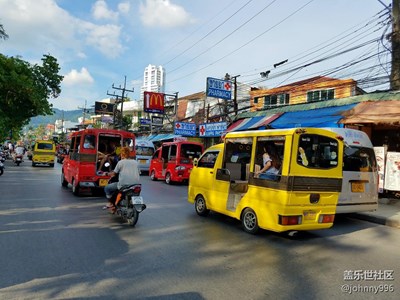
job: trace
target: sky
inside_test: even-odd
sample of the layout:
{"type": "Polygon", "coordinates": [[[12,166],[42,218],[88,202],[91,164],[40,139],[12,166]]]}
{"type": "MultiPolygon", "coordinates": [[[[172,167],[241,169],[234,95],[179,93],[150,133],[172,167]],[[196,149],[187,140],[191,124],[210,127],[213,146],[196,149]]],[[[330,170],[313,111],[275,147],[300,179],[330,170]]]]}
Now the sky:
{"type": "Polygon", "coordinates": [[[386,36],[392,30],[388,20],[391,0],[174,0],[0,0],[0,21],[9,38],[0,42],[0,53],[9,56],[17,56],[33,64],[40,64],[43,55],[50,54],[56,58],[60,66],[60,74],[64,76],[61,86],[62,92],[58,98],[49,100],[53,107],[64,110],[75,110],[84,106],[88,107],[114,93],[121,96],[121,91],[112,87],[123,87],[126,81],[127,97],[134,101],[140,98],[140,88],[142,84],[144,68],[150,64],[164,67],[166,71],[165,93],[170,94],[178,92],[179,98],[206,90],[206,77],[223,78],[226,73],[237,77],[238,82],[257,87],[271,88],[319,75],[342,79],[353,78],[367,91],[387,88],[387,77],[390,72],[390,44],[386,36]],[[266,77],[261,77],[260,72],[268,72],[266,77]]]}

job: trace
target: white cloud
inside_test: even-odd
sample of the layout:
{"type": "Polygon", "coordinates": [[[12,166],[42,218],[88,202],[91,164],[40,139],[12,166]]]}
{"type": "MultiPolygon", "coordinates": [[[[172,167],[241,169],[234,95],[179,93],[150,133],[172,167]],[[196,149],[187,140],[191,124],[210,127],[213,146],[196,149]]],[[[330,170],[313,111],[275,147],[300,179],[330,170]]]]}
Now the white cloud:
{"type": "Polygon", "coordinates": [[[118,4],[118,11],[124,14],[127,14],[130,10],[130,3],[128,2],[122,2],[118,4]]]}
{"type": "Polygon", "coordinates": [[[99,25],[76,18],[63,9],[58,6],[54,0],[22,0],[16,1],[0,0],[1,14],[1,23],[9,36],[8,40],[2,44],[4,53],[9,52],[19,55],[21,53],[29,53],[30,57],[22,57],[27,60],[40,56],[44,53],[48,53],[63,60],[67,60],[71,59],[71,52],[77,57],[82,58],[82,54],[91,52],[85,47],[90,46],[95,48],[107,57],[116,57],[121,53],[123,48],[120,39],[120,31],[121,27],[114,25],[99,25]]]}
{"type": "Polygon", "coordinates": [[[168,0],[146,0],[145,4],[141,3],[140,7],[140,11],[142,23],[146,26],[151,27],[176,27],[181,26],[185,24],[190,23],[190,16],[183,7],[173,4],[168,0]]]}
{"type": "Polygon", "coordinates": [[[108,20],[117,20],[118,16],[118,13],[108,9],[107,3],[103,0],[99,0],[93,5],[92,10],[93,17],[97,20],[103,19],[108,20]]]}
{"type": "Polygon", "coordinates": [[[80,71],[75,70],[77,69],[73,69],[67,74],[66,74],[63,80],[63,84],[67,86],[78,85],[93,84],[94,80],[88,71],[85,67],[82,67],[80,71]]]}
{"type": "Polygon", "coordinates": [[[121,27],[116,25],[111,24],[98,26],[90,23],[85,23],[82,27],[86,32],[86,42],[97,49],[106,56],[111,58],[115,58],[121,54],[123,50],[120,40],[121,27]]]}

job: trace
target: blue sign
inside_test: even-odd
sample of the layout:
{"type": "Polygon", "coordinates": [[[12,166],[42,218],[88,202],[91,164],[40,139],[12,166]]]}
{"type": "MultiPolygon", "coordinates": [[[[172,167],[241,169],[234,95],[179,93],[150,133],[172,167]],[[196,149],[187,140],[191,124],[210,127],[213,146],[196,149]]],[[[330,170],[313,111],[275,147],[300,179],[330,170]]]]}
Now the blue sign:
{"type": "Polygon", "coordinates": [[[140,125],[148,125],[148,127],[151,123],[151,120],[149,119],[140,118],[140,125]]]}
{"type": "Polygon", "coordinates": [[[202,137],[220,137],[225,130],[226,132],[227,127],[227,123],[225,122],[217,122],[213,123],[208,123],[200,124],[199,127],[199,136],[202,137]]]}
{"type": "Polygon", "coordinates": [[[193,123],[175,122],[174,129],[174,134],[178,135],[187,136],[196,136],[196,125],[197,124],[193,123]]]}
{"type": "Polygon", "coordinates": [[[231,81],[227,80],[223,80],[209,77],[207,77],[207,96],[210,97],[220,98],[222,99],[231,100],[232,92],[232,85],[231,81]]]}

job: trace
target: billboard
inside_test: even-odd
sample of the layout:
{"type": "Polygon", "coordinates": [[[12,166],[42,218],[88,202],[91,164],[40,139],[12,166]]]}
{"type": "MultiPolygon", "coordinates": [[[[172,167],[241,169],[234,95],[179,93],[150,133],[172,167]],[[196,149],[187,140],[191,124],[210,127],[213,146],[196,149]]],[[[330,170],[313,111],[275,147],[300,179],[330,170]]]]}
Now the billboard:
{"type": "Polygon", "coordinates": [[[174,134],[178,135],[187,136],[196,136],[196,124],[194,123],[176,122],[175,121],[174,128],[174,134]]]}
{"type": "Polygon", "coordinates": [[[213,123],[204,123],[199,125],[199,136],[202,137],[219,137],[226,131],[227,127],[227,123],[225,122],[217,122],[213,123]]]}
{"type": "Polygon", "coordinates": [[[162,93],[149,92],[145,91],[144,94],[144,102],[143,100],[144,106],[144,112],[156,113],[160,113],[163,114],[164,112],[164,101],[165,95],[162,93]]]}
{"type": "Polygon", "coordinates": [[[113,114],[114,104],[110,103],[100,102],[95,102],[95,113],[98,114],[113,114]]]}
{"type": "Polygon", "coordinates": [[[207,77],[207,96],[210,97],[220,98],[222,99],[231,100],[232,92],[232,85],[231,81],[227,80],[223,80],[209,77],[207,77]]]}

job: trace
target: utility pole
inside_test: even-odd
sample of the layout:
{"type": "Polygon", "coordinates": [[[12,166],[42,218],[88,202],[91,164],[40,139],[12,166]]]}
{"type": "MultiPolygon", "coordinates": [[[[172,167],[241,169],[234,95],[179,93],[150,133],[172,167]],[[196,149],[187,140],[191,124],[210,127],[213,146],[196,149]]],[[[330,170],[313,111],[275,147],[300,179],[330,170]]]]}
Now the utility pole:
{"type": "Polygon", "coordinates": [[[85,103],[84,107],[78,107],[78,109],[82,109],[83,111],[83,119],[82,123],[83,129],[85,125],[86,113],[88,113],[86,106],[87,102],[85,99],[85,103]]]}
{"type": "Polygon", "coordinates": [[[399,16],[400,8],[400,0],[392,0],[392,33],[391,37],[392,49],[392,62],[391,69],[390,84],[391,90],[400,90],[400,20],[399,16]]]}
{"type": "Polygon", "coordinates": [[[237,115],[238,111],[237,94],[237,77],[238,77],[241,75],[231,76],[227,73],[226,72],[225,79],[226,80],[232,80],[233,78],[234,89],[233,104],[235,117],[237,115]]]}
{"type": "MultiPolygon", "coordinates": [[[[118,124],[118,127],[122,127],[123,123],[123,103],[125,99],[125,93],[128,92],[134,92],[134,89],[130,90],[126,88],[126,74],[125,76],[124,85],[123,87],[119,86],[120,87],[115,87],[113,83],[112,87],[113,89],[122,91],[122,95],[121,96],[117,95],[115,95],[115,91],[111,96],[115,96],[116,98],[116,100],[115,105],[119,105],[117,104],[121,103],[121,119],[119,120],[120,124],[118,124]],[[119,102],[119,98],[121,99],[119,102]]],[[[115,112],[114,115],[114,128],[116,127],[115,120],[115,112]]],[[[108,93],[107,91],[107,95],[111,95],[108,93]]]]}

